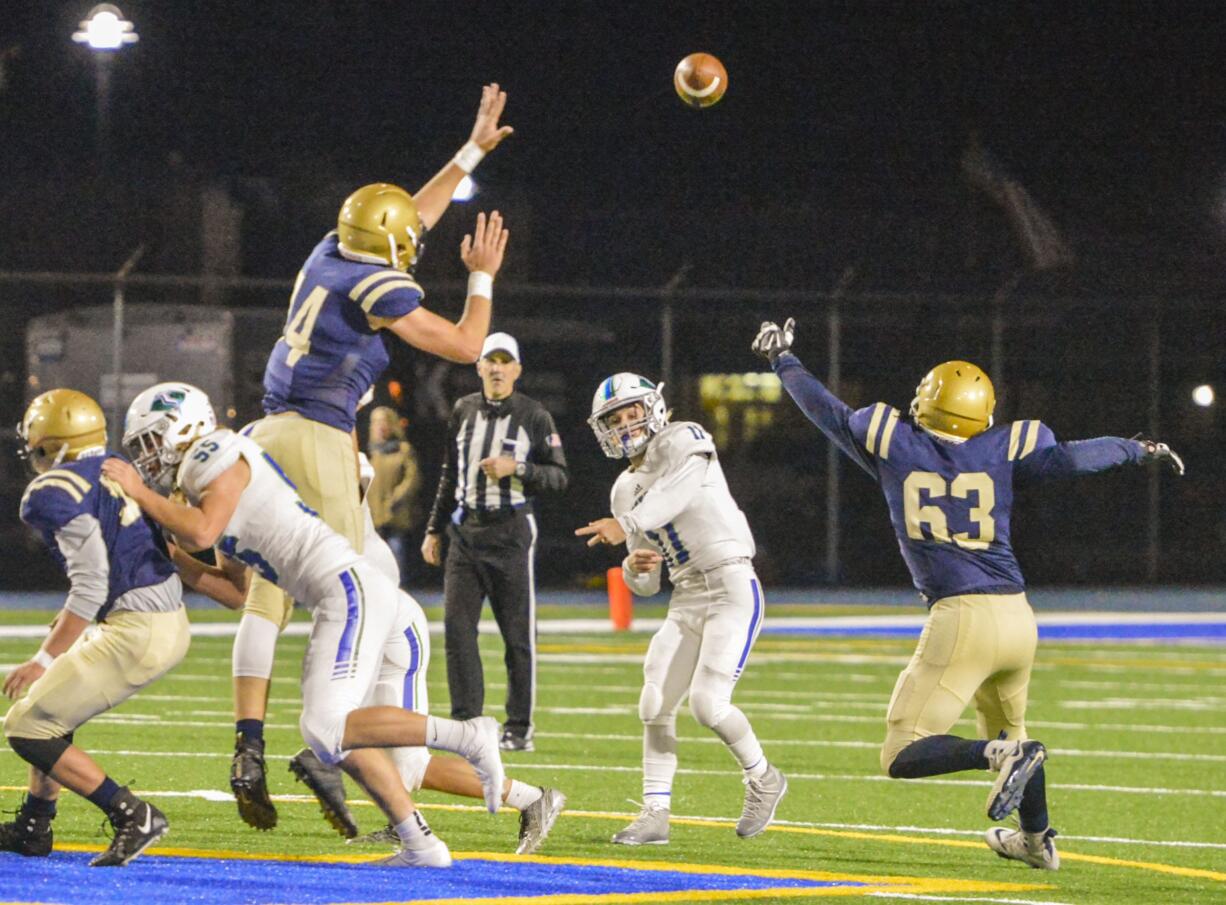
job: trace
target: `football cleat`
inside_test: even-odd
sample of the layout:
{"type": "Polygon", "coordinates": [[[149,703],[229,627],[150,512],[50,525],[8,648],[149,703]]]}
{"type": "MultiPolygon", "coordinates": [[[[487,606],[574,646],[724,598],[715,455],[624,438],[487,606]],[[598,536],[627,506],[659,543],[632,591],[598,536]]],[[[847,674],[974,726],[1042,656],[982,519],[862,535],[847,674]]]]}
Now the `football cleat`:
{"type": "Polygon", "coordinates": [[[545,788],[541,797],[520,812],[519,840],[516,853],[522,855],[531,854],[537,850],[544,841],[566,804],[566,795],[555,789],[545,788]]]}
{"type": "Polygon", "coordinates": [[[446,844],[433,834],[424,841],[423,847],[415,848],[402,848],[395,854],[387,858],[374,862],[374,866],[387,867],[425,867],[444,868],[452,866],[452,856],[446,844]]]}
{"type": "Polygon", "coordinates": [[[478,717],[463,722],[474,730],[474,735],[464,750],[459,752],[474,768],[482,784],[486,806],[491,813],[496,813],[502,801],[505,774],[499,751],[498,722],[490,717],[478,717]]]}
{"type": "Polygon", "coordinates": [[[391,824],[369,833],[347,839],[346,844],[362,845],[367,844],[391,844],[397,846],[401,843],[398,836],[391,824]]]}
{"type": "Polygon", "coordinates": [[[115,832],[108,849],[92,859],[89,866],[125,866],[168,832],[168,823],[163,813],[150,804],[139,799],[126,790],[120,794],[126,796],[127,800],[119,802],[110,815],[110,820],[115,832]]]}
{"type": "Polygon", "coordinates": [[[14,820],[0,825],[0,851],[9,851],[25,856],[48,856],[52,850],[53,836],[50,817],[37,817],[20,810],[16,814],[14,820]]]}
{"type": "Polygon", "coordinates": [[[277,813],[267,789],[263,741],[246,741],[240,735],[237,739],[231,766],[230,785],[235,798],[240,816],[248,825],[259,830],[270,830],[277,825],[277,813]]]}
{"type": "Polygon", "coordinates": [[[612,837],[612,843],[626,845],[663,845],[669,843],[669,818],[670,812],[668,808],[644,806],[639,816],[630,824],[612,837]]]}
{"type": "Polygon", "coordinates": [[[324,764],[310,748],[304,748],[289,761],[289,768],[296,778],[308,786],[319,802],[321,811],[328,822],[342,836],[351,839],[358,835],[358,827],[347,806],[342,774],[338,767],[324,764]]]}
{"type": "Polygon", "coordinates": [[[742,814],[736,826],[736,834],[743,838],[749,838],[757,835],[764,831],[773,819],[779,803],[787,789],[787,781],[785,776],[775,765],[768,765],[766,773],[760,778],[745,777],[745,796],[742,814]]]}
{"type": "Polygon", "coordinates": [[[525,733],[521,734],[510,728],[504,728],[499,743],[499,748],[503,751],[511,751],[530,752],[534,751],[534,745],[531,728],[525,733]]]}
{"type": "Polygon", "coordinates": [[[1046,760],[1046,750],[1043,744],[1037,741],[1019,741],[1005,754],[999,758],[998,775],[988,799],[987,816],[994,821],[1002,820],[1015,810],[1020,804],[1027,784],[1035,772],[1046,760]]]}
{"type": "Polygon", "coordinates": [[[1036,869],[1059,870],[1060,860],[1054,841],[1057,832],[1050,828],[1041,833],[1031,833],[994,826],[985,833],[985,840],[990,848],[1003,858],[1021,861],[1036,869]]]}

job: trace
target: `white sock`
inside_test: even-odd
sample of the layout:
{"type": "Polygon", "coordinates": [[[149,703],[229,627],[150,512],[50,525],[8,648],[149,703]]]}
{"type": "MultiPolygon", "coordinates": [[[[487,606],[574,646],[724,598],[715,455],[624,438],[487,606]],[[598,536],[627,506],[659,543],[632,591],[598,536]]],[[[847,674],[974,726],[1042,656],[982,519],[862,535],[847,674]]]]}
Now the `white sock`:
{"type": "Polygon", "coordinates": [[[510,783],[510,788],[505,797],[505,803],[515,809],[521,811],[538,800],[543,796],[543,789],[512,779],[510,783]]]}
{"type": "Polygon", "coordinates": [[[433,749],[464,755],[470,746],[475,734],[473,728],[464,722],[440,717],[428,716],[426,730],[426,746],[433,749]]]}
{"type": "Polygon", "coordinates": [[[419,810],[414,810],[409,817],[394,828],[404,848],[417,849],[426,848],[433,844],[434,834],[422,816],[419,810]]]}
{"type": "Polygon", "coordinates": [[[645,806],[669,809],[671,801],[671,787],[677,766],[675,729],[674,724],[664,725],[644,724],[643,767],[643,793],[645,806]]]}

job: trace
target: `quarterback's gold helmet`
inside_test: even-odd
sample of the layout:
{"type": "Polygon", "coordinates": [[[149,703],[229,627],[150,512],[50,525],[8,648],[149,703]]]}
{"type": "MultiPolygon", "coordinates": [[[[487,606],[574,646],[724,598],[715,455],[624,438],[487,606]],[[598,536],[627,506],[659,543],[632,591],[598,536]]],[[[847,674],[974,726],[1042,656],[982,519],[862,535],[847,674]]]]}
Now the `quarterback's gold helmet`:
{"type": "Polygon", "coordinates": [[[106,447],[106,418],[97,402],[86,394],[71,389],[59,388],[45,392],[34,399],[28,407],[18,428],[18,433],[23,445],[22,454],[40,474],[64,461],[73,461],[86,451],[106,447]]]}
{"type": "Polygon", "coordinates": [[[412,196],[402,188],[388,183],[374,183],[359,188],[344,201],[338,217],[338,238],[340,249],[350,258],[368,263],[383,263],[410,274],[421,256],[425,231],[412,196]]]}
{"type": "Polygon", "coordinates": [[[934,434],[957,440],[968,439],[991,427],[995,402],[994,390],[990,378],[980,367],[965,361],[950,361],[938,365],[926,374],[916,390],[916,395],[911,404],[910,413],[917,423],[934,434]]]}

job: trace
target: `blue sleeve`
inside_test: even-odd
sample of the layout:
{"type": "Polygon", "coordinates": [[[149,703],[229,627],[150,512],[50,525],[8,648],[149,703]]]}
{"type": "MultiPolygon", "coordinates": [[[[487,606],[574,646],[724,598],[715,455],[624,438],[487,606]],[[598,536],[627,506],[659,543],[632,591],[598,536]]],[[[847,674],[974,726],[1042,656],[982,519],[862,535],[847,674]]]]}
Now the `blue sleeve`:
{"type": "Polygon", "coordinates": [[[842,451],[873,477],[877,477],[875,463],[868,455],[862,442],[864,436],[858,437],[855,428],[859,425],[862,435],[865,428],[858,423],[864,420],[860,416],[869,410],[856,412],[835,396],[790,353],[785,352],[777,357],[773,366],[785,389],[805,415],[842,451]]]}
{"type": "Polygon", "coordinates": [[[74,493],[71,487],[61,486],[61,481],[52,481],[32,489],[23,502],[21,508],[21,520],[36,530],[51,532],[55,532],[78,516],[83,510],[81,503],[82,497],[74,493]]]}
{"type": "Polygon", "coordinates": [[[1016,460],[1015,475],[1021,480],[1039,480],[1070,477],[1101,472],[1127,464],[1139,462],[1143,454],[1142,447],[1137,442],[1117,437],[1103,437],[1078,441],[1058,442],[1048,427],[1036,421],[1037,439],[1034,451],[1028,451],[1016,460]]]}
{"type": "Polygon", "coordinates": [[[355,284],[348,294],[351,301],[358,303],[368,316],[397,320],[417,308],[424,297],[424,289],[405,273],[389,268],[376,268],[355,284]]]}

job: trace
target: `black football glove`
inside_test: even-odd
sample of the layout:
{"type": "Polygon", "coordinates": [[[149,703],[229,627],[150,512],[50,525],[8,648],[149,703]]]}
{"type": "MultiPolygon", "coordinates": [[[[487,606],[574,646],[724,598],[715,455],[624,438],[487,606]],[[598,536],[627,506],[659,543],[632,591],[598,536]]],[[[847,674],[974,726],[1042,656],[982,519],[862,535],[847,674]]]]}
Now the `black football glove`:
{"type": "Polygon", "coordinates": [[[795,322],[793,318],[788,318],[782,327],[773,322],[763,322],[759,332],[752,344],[752,350],[763,357],[773,365],[777,357],[784,352],[790,351],[794,336],[795,322]]]}
{"type": "Polygon", "coordinates": [[[1166,462],[1177,475],[1181,476],[1185,474],[1185,468],[1182,458],[1165,443],[1139,436],[1132,438],[1143,447],[1144,452],[1142,462],[1166,462]]]}

